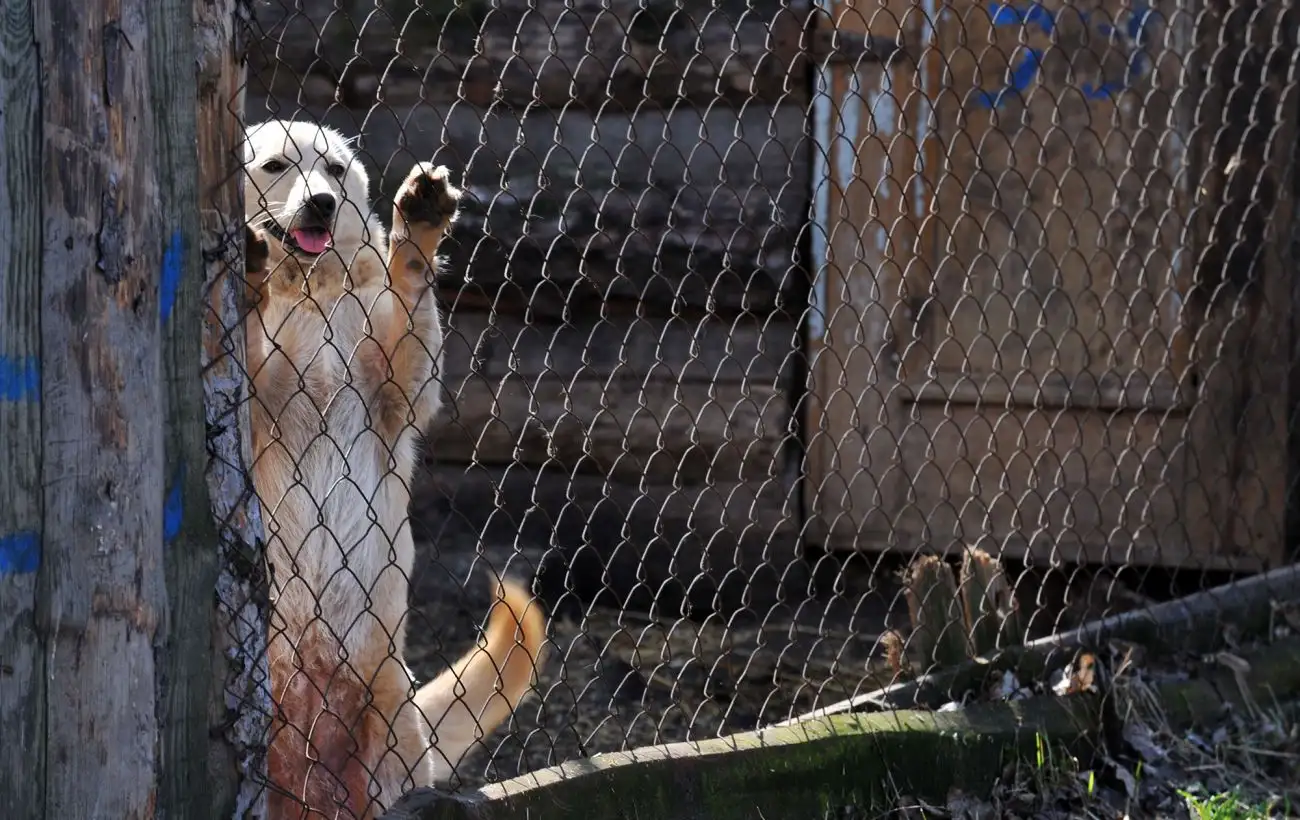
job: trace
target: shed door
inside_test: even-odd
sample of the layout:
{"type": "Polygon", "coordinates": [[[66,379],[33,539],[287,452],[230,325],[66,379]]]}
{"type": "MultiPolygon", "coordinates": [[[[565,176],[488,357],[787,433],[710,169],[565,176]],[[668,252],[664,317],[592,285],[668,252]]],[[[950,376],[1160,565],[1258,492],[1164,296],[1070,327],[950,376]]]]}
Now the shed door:
{"type": "Polygon", "coordinates": [[[950,549],[972,544],[1014,555],[1074,561],[1253,568],[1279,557],[1285,465],[1284,403],[1257,404],[1248,411],[1262,421],[1253,432],[1235,428],[1248,369],[1240,352],[1263,331],[1229,304],[1197,317],[1183,302],[1193,284],[1197,224],[1189,217],[1196,180],[1186,172],[1196,97],[1180,90],[1180,70],[1193,33],[1169,28],[1159,13],[1136,14],[1124,0],[1106,0],[1084,11],[1052,5],[1002,6],[963,2],[906,4],[884,9],[903,24],[906,43],[928,43],[917,69],[902,67],[834,80],[837,132],[830,165],[856,155],[858,177],[832,177],[826,269],[819,285],[825,330],[816,333],[810,478],[813,527],[834,548],[950,549]],[[856,140],[847,125],[867,115],[856,140]]]}

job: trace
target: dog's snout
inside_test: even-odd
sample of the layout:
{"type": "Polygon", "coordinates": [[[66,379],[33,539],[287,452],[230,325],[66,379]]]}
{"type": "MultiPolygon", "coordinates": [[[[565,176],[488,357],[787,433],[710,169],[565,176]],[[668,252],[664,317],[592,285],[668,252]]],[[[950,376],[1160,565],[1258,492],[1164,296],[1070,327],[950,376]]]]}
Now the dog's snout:
{"type": "Polygon", "coordinates": [[[320,193],[310,197],[307,204],[311,211],[322,219],[329,219],[334,215],[337,205],[336,197],[331,193],[320,193]]]}

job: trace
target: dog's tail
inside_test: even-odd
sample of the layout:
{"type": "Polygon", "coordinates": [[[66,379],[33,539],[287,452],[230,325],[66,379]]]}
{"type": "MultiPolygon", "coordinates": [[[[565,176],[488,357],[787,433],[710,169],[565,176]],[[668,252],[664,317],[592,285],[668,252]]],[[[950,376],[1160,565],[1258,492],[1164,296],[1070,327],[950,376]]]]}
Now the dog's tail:
{"type": "Polygon", "coordinates": [[[428,724],[434,784],[449,781],[466,752],[508,718],[531,685],[546,640],[546,621],[538,602],[533,601],[527,589],[517,583],[494,578],[497,599],[491,610],[483,641],[441,674],[415,692],[414,702],[428,724]]]}

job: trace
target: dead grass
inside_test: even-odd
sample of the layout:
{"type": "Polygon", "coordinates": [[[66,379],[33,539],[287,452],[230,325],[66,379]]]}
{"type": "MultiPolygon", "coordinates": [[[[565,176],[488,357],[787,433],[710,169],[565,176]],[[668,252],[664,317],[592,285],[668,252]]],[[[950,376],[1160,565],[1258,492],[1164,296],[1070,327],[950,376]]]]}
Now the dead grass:
{"type": "Polygon", "coordinates": [[[963,800],[923,816],[961,818],[999,817],[1050,820],[1069,818],[1168,818],[1194,820],[1253,820],[1300,817],[1300,702],[1273,704],[1234,715],[1206,729],[1179,733],[1171,729],[1148,692],[1127,692],[1118,686],[1117,698],[1136,696],[1124,711],[1123,732],[1126,750],[1091,769],[1082,769],[1077,761],[1054,754],[1047,745],[1037,764],[1009,774],[989,801],[963,800]]]}

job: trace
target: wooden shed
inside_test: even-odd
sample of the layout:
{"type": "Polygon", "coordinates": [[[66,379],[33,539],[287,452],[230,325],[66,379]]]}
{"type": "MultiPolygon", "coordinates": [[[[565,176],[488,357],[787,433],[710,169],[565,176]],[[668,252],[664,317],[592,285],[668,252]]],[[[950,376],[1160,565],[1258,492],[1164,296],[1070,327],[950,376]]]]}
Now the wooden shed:
{"type": "Polygon", "coordinates": [[[806,546],[905,554],[970,544],[1032,560],[1258,569],[1282,556],[1291,299],[1278,261],[1229,250],[1267,245],[1263,223],[1235,237],[1228,199],[1289,219],[1255,190],[1276,164],[1242,146],[1290,145],[1276,123],[1233,109],[1226,88],[1254,94],[1235,61],[1268,20],[1236,33],[1218,16],[1175,15],[1171,0],[1149,7],[1127,1],[861,0],[836,4],[810,24],[808,0],[474,1],[447,8],[395,0],[378,16],[369,0],[256,1],[261,38],[250,56],[247,117],[317,117],[355,135],[383,200],[415,157],[448,163],[471,194],[447,248],[447,411],[430,432],[430,459],[414,490],[417,533],[431,544],[461,526],[464,543],[543,552],[581,597],[688,594],[701,606],[765,608],[785,585],[803,595],[806,546]],[[863,57],[864,36],[902,40],[907,52],[883,67],[863,57]]]}
{"type": "MultiPolygon", "coordinates": [[[[1260,252],[1277,229],[1242,214],[1271,212],[1266,183],[1282,168],[1295,136],[1286,112],[1233,108],[1232,94],[1250,95],[1251,72],[1237,69],[1253,42],[1245,21],[1235,33],[1222,15],[1194,16],[1170,0],[1148,5],[1120,0],[1014,2],[851,0],[836,5],[833,16],[842,30],[901,35],[913,57],[882,67],[832,68],[820,77],[827,94],[817,114],[821,189],[815,207],[826,261],[815,287],[806,513],[812,537],[835,549],[949,550],[969,544],[1031,560],[1255,570],[1283,560],[1291,287],[1276,253],[1260,252]]],[[[1280,204],[1271,225],[1290,224],[1280,204]]]]}

